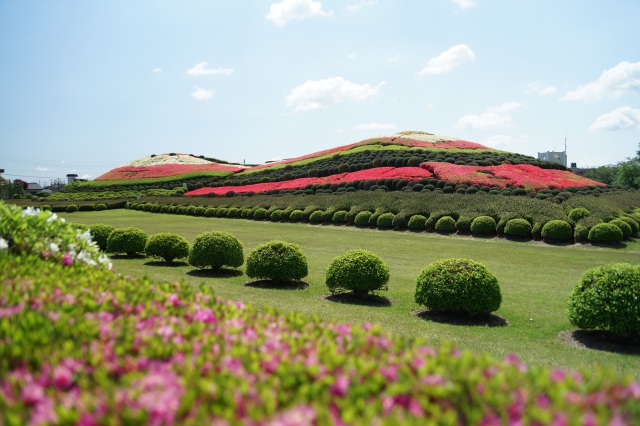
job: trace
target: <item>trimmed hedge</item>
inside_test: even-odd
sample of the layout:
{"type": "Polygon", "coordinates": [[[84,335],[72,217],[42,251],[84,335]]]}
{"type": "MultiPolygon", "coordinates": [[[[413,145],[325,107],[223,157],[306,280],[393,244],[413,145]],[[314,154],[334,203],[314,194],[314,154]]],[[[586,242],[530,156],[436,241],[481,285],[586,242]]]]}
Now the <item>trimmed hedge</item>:
{"type": "Polygon", "coordinates": [[[595,243],[611,243],[620,242],[623,238],[623,234],[620,228],[614,224],[608,223],[600,223],[595,225],[589,230],[588,237],[588,241],[595,243]]]}
{"type": "Polygon", "coordinates": [[[166,263],[170,263],[175,259],[182,259],[188,257],[190,247],[188,241],[183,237],[174,233],[160,233],[149,236],[144,250],[147,256],[163,258],[166,263]]]}
{"type": "Polygon", "coordinates": [[[357,226],[363,227],[368,226],[373,213],[369,211],[361,211],[355,216],[354,223],[357,226]]]}
{"type": "Polygon", "coordinates": [[[209,267],[217,271],[223,267],[230,267],[235,268],[241,266],[244,262],[243,246],[237,238],[229,233],[221,231],[211,231],[202,233],[196,237],[189,252],[188,259],[189,264],[198,268],[205,268],[209,267]]]}
{"type": "Polygon", "coordinates": [[[579,207],[571,209],[567,215],[569,219],[573,221],[574,223],[577,222],[585,217],[590,216],[591,212],[585,208],[581,207],[579,207]]]}
{"type": "Polygon", "coordinates": [[[78,206],[74,204],[69,204],[65,209],[66,213],[71,213],[76,212],[79,210],[78,206]]]}
{"type": "Polygon", "coordinates": [[[440,233],[452,233],[456,231],[456,221],[450,216],[443,216],[436,222],[435,226],[435,230],[440,233]]]}
{"type": "Polygon", "coordinates": [[[541,233],[542,238],[546,240],[563,242],[572,240],[573,236],[573,230],[571,226],[568,222],[561,220],[552,220],[547,222],[546,222],[542,228],[541,233]]]}
{"type": "Polygon", "coordinates": [[[118,228],[111,232],[107,241],[107,252],[112,253],[126,253],[127,256],[132,256],[138,253],[144,253],[145,247],[147,240],[147,234],[141,229],[133,227],[127,227],[123,228],[118,228]]]}
{"type": "Polygon", "coordinates": [[[308,272],[308,266],[306,257],[300,249],[298,245],[277,240],[275,240],[260,245],[251,251],[247,258],[246,267],[246,274],[251,278],[269,279],[276,281],[285,281],[300,280],[307,276],[308,272]]]}
{"type": "Polygon", "coordinates": [[[377,227],[382,228],[392,228],[393,226],[393,221],[395,217],[396,216],[392,213],[386,213],[382,214],[377,218],[376,225],[377,227]]]}
{"type": "Polygon", "coordinates": [[[426,222],[427,218],[425,216],[421,215],[413,215],[409,220],[408,224],[408,228],[414,230],[425,230],[426,222]]]}
{"type": "Polygon", "coordinates": [[[532,226],[526,219],[522,218],[515,218],[506,222],[504,229],[504,235],[507,237],[520,239],[531,238],[532,226]]]}
{"type": "Polygon", "coordinates": [[[497,224],[494,218],[490,216],[478,216],[471,221],[470,229],[473,235],[496,235],[496,228],[497,224]]]}
{"type": "Polygon", "coordinates": [[[630,225],[626,222],[622,220],[618,219],[615,219],[607,223],[609,223],[619,227],[623,234],[623,239],[629,239],[632,233],[632,229],[630,225]]]}
{"type": "Polygon", "coordinates": [[[371,292],[388,289],[387,283],[390,275],[388,267],[379,256],[370,251],[364,250],[351,250],[333,259],[326,272],[326,284],[332,294],[344,292],[351,292],[356,295],[360,296],[365,295],[371,292]]]}
{"type": "Polygon", "coordinates": [[[89,229],[93,239],[102,251],[107,251],[108,240],[110,235],[116,228],[110,225],[102,224],[101,223],[90,225],[89,229]]]}

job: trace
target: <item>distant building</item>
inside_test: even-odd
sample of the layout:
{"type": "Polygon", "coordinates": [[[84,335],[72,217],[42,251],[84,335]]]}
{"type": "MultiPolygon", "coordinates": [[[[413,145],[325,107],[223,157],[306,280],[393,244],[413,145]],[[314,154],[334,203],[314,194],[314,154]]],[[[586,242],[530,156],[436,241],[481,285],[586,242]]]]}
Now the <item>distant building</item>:
{"type": "Polygon", "coordinates": [[[556,163],[560,164],[566,167],[567,165],[567,159],[566,152],[556,152],[548,151],[546,152],[538,153],[538,159],[556,163]]]}
{"type": "Polygon", "coordinates": [[[43,191],[43,189],[41,185],[37,183],[31,182],[32,183],[28,183],[28,185],[26,189],[26,192],[30,194],[35,194],[39,192],[43,191]]]}
{"type": "Polygon", "coordinates": [[[76,181],[78,177],[78,175],[76,174],[67,174],[66,176],[68,180],[68,184],[70,184],[76,181]]]}

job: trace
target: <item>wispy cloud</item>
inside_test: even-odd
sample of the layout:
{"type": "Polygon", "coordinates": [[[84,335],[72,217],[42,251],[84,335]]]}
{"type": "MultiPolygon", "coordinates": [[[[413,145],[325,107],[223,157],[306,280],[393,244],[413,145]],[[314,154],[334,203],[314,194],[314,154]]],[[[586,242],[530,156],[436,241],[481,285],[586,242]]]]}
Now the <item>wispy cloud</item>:
{"type": "Polygon", "coordinates": [[[535,81],[529,84],[525,90],[525,94],[532,95],[543,96],[547,96],[553,94],[557,92],[557,88],[552,85],[544,85],[539,81],[535,81]]]}
{"type": "Polygon", "coordinates": [[[398,54],[388,58],[387,61],[387,62],[392,63],[392,62],[396,62],[400,59],[400,55],[398,54]]]}
{"type": "Polygon", "coordinates": [[[362,101],[371,99],[378,95],[384,82],[382,82],[377,85],[353,83],[341,77],[333,77],[322,80],[310,80],[292,89],[285,99],[285,106],[296,112],[309,111],[325,107],[330,104],[334,104],[349,101],[362,101]]]}
{"type": "Polygon", "coordinates": [[[473,114],[465,115],[458,119],[455,127],[462,129],[483,129],[504,128],[513,127],[511,112],[522,107],[523,104],[516,102],[508,102],[496,107],[491,107],[481,114],[473,114]]]}
{"type": "Polygon", "coordinates": [[[289,21],[297,19],[304,19],[316,16],[323,17],[328,17],[332,15],[333,11],[323,11],[321,2],[312,0],[283,0],[279,2],[271,4],[269,12],[265,17],[279,27],[286,25],[289,21]]]}
{"type": "Polygon", "coordinates": [[[188,70],[187,69],[187,74],[195,76],[216,75],[229,75],[233,74],[234,70],[233,68],[224,68],[220,67],[216,68],[208,68],[208,62],[202,62],[195,65],[188,70]]]}
{"type": "Polygon", "coordinates": [[[163,68],[157,67],[152,70],[154,74],[155,73],[160,73],[164,70],[161,69],[163,68]]]}
{"type": "Polygon", "coordinates": [[[476,1],[474,0],[450,0],[461,9],[465,10],[476,6],[476,1]]]}
{"type": "Polygon", "coordinates": [[[194,90],[191,93],[191,95],[194,99],[199,100],[207,100],[211,99],[214,95],[214,91],[213,90],[209,90],[198,86],[194,86],[194,90]]]}
{"type": "Polygon", "coordinates": [[[640,129],[640,109],[635,109],[628,106],[623,106],[600,116],[587,129],[592,132],[596,131],[605,130],[612,131],[625,129],[635,127],[640,129]]]}
{"type": "Polygon", "coordinates": [[[376,1],[378,0],[360,0],[359,2],[350,4],[347,6],[347,10],[348,10],[352,12],[356,12],[360,10],[365,7],[370,6],[378,2],[376,1]]]}
{"type": "Polygon", "coordinates": [[[475,53],[465,44],[459,44],[452,47],[438,55],[429,59],[427,64],[419,73],[419,75],[446,74],[465,63],[466,62],[475,60],[475,53]]]}
{"type": "Polygon", "coordinates": [[[346,56],[347,61],[348,60],[353,60],[357,59],[357,54],[353,53],[352,53],[346,56]]]}
{"type": "Polygon", "coordinates": [[[45,172],[51,170],[47,167],[39,166],[34,170],[41,172],[45,172]]]}
{"type": "Polygon", "coordinates": [[[603,71],[599,79],[585,85],[580,86],[576,89],[565,94],[561,99],[567,101],[586,101],[584,102],[596,101],[605,98],[615,98],[628,93],[640,91],[640,62],[631,63],[624,60],[612,68],[603,71]]]}
{"type": "Polygon", "coordinates": [[[355,126],[354,129],[359,130],[374,130],[393,129],[397,127],[393,124],[387,123],[380,123],[370,122],[372,123],[360,124],[355,126]]]}

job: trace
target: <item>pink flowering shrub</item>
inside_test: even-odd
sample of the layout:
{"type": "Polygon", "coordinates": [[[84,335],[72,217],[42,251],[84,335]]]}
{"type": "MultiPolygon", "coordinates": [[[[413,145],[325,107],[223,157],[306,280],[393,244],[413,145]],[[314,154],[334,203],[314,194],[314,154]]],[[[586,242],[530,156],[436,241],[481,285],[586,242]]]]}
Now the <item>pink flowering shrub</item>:
{"type": "Polygon", "coordinates": [[[218,176],[225,176],[245,169],[241,167],[231,166],[215,163],[209,164],[169,164],[145,166],[126,166],[115,168],[95,179],[99,181],[111,181],[139,179],[158,178],[174,176],[176,177],[196,172],[207,172],[207,175],[218,176]]]}

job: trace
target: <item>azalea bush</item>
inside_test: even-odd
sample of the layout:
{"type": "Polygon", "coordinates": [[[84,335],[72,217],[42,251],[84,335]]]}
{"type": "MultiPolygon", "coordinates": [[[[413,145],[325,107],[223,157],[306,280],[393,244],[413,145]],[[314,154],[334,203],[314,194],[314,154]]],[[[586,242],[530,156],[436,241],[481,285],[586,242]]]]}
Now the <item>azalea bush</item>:
{"type": "Polygon", "coordinates": [[[588,241],[595,243],[611,243],[620,242],[623,238],[623,234],[620,228],[610,223],[601,223],[595,225],[589,230],[588,235],[588,241]]]}
{"type": "Polygon", "coordinates": [[[565,221],[561,220],[552,220],[547,222],[546,222],[542,228],[541,233],[542,238],[549,241],[553,241],[564,242],[572,240],[574,231],[569,223],[565,221]]]}
{"type": "Polygon", "coordinates": [[[107,242],[107,252],[112,253],[124,253],[128,256],[132,256],[136,254],[144,253],[146,243],[148,236],[143,230],[135,227],[126,227],[124,228],[116,228],[109,236],[107,242]]]}
{"type": "Polygon", "coordinates": [[[217,271],[223,267],[229,267],[236,268],[242,265],[244,261],[243,247],[240,241],[233,235],[229,233],[221,231],[210,231],[197,235],[189,251],[188,260],[189,264],[198,268],[211,268],[217,271]]]}
{"type": "Polygon", "coordinates": [[[366,250],[351,250],[334,258],[327,268],[326,275],[326,285],[332,293],[350,292],[359,296],[365,295],[371,292],[382,290],[388,290],[388,283],[390,275],[388,267],[380,257],[374,253],[366,250]]]}
{"type": "Polygon", "coordinates": [[[188,241],[183,237],[174,233],[165,232],[152,235],[147,239],[144,251],[147,256],[161,258],[167,263],[171,263],[175,259],[183,259],[188,257],[190,246],[188,241]]]}
{"type": "Polygon", "coordinates": [[[89,230],[94,240],[101,250],[106,252],[108,243],[108,239],[111,233],[115,230],[114,226],[99,223],[97,224],[90,225],[89,230]]]}
{"type": "Polygon", "coordinates": [[[306,257],[298,245],[278,240],[274,240],[260,245],[251,251],[247,258],[246,267],[246,274],[251,278],[267,279],[282,282],[300,280],[307,276],[308,272],[308,266],[306,257]]]}

